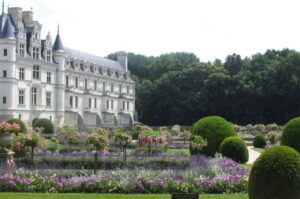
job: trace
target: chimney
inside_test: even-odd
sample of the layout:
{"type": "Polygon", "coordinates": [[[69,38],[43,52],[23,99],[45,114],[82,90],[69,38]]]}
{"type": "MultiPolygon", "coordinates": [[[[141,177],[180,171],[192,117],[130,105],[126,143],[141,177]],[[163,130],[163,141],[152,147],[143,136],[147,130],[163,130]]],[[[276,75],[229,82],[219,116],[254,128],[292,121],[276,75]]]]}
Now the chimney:
{"type": "Polygon", "coordinates": [[[33,18],[33,12],[31,11],[24,11],[23,14],[23,19],[26,25],[28,26],[32,26],[33,18]]]}
{"type": "Polygon", "coordinates": [[[128,54],[126,52],[122,51],[118,52],[117,53],[117,61],[123,66],[125,71],[127,72],[128,70],[128,54]]]}
{"type": "Polygon", "coordinates": [[[18,7],[11,7],[9,8],[8,9],[8,14],[10,14],[11,15],[13,19],[15,24],[21,23],[22,21],[22,8],[18,7]]]}

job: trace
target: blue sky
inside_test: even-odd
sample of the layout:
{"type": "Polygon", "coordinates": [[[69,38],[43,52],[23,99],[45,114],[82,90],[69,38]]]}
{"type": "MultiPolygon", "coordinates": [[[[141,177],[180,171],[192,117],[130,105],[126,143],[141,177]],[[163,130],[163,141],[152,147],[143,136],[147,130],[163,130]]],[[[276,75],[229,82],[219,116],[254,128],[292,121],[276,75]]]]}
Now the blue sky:
{"type": "Polygon", "coordinates": [[[203,61],[211,61],[217,58],[224,59],[228,54],[237,53],[243,56],[250,56],[257,52],[263,52],[269,48],[279,49],[288,48],[300,50],[300,1],[294,0],[188,0],[86,0],[82,1],[76,0],[5,0],[5,4],[11,7],[22,7],[24,11],[33,8],[34,19],[43,24],[43,38],[49,30],[54,40],[59,22],[62,41],[65,46],[102,56],[121,50],[147,55],[158,55],[164,53],[182,51],[195,53],[203,61]]]}

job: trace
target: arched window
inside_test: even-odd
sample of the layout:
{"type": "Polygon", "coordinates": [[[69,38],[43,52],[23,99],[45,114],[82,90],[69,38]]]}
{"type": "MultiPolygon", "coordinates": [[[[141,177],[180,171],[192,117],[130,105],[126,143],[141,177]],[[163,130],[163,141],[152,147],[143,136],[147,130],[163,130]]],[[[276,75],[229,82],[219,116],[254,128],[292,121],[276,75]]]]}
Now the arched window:
{"type": "Polygon", "coordinates": [[[70,106],[73,107],[73,96],[70,96],[70,106]]]}

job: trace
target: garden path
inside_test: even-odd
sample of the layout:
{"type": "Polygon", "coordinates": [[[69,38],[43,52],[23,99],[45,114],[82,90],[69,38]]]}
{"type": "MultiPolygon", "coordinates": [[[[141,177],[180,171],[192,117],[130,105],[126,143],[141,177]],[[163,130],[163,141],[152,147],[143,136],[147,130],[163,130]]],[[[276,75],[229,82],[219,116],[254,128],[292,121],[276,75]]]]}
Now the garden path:
{"type": "Polygon", "coordinates": [[[254,161],[259,157],[261,153],[258,152],[253,149],[253,146],[248,146],[247,149],[248,147],[249,155],[249,159],[247,163],[248,164],[253,164],[254,161]]]}

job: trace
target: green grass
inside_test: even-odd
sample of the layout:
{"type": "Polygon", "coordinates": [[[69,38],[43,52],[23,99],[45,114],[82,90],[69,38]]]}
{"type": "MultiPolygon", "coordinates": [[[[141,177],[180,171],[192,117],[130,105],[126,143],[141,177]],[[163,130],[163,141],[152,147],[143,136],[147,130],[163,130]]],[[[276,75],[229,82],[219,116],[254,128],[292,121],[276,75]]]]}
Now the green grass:
{"type": "MultiPolygon", "coordinates": [[[[70,193],[66,194],[46,193],[0,193],[0,199],[29,199],[27,198],[34,199],[171,199],[171,195],[167,194],[90,194],[70,193]]],[[[248,199],[248,195],[246,194],[200,194],[200,198],[203,199],[248,199]]]]}
{"type": "Polygon", "coordinates": [[[254,150],[260,153],[264,153],[265,151],[265,149],[261,148],[253,148],[254,150]]]}
{"type": "Polygon", "coordinates": [[[252,167],[252,164],[242,164],[240,165],[250,171],[252,167]]]}
{"type": "Polygon", "coordinates": [[[189,149],[167,149],[166,153],[170,154],[183,153],[189,155],[190,155],[190,153],[189,149]]]}

